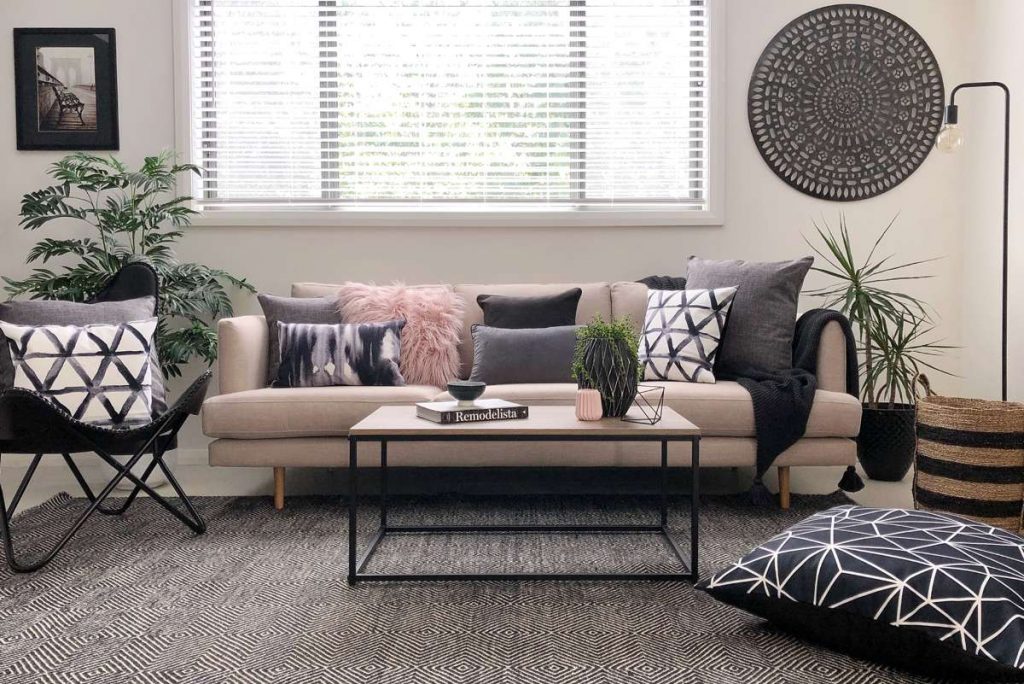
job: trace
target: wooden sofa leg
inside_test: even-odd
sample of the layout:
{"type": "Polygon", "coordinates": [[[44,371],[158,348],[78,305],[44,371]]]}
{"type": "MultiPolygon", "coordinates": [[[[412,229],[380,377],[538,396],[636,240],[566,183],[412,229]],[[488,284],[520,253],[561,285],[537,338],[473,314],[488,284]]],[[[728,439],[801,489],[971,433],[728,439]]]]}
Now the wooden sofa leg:
{"type": "Polygon", "coordinates": [[[779,493],[780,505],[781,509],[786,510],[790,508],[790,466],[780,466],[778,469],[779,493]]]}
{"type": "Polygon", "coordinates": [[[284,507],[285,481],[285,467],[273,467],[274,481],[274,492],[273,496],[275,509],[281,511],[284,507]]]}

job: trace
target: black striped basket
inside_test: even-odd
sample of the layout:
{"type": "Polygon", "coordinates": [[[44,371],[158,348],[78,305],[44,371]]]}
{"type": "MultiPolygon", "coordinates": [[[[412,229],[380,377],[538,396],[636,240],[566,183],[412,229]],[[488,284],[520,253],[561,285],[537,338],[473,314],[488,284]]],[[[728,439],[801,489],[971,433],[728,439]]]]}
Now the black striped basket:
{"type": "Polygon", "coordinates": [[[917,406],[917,442],[913,491],[916,508],[955,514],[1021,534],[1024,509],[1024,404],[937,396],[932,394],[924,382],[928,396],[919,399],[917,406]]]}

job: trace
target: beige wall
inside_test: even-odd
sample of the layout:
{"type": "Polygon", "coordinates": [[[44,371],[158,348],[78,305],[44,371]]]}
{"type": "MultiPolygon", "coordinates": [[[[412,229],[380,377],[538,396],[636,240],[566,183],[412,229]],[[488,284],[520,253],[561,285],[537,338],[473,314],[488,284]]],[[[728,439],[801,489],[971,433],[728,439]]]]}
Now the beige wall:
{"type": "MultiPolygon", "coordinates": [[[[283,294],[296,279],[406,281],[516,281],[633,279],[653,273],[681,273],[690,254],[770,260],[796,257],[808,253],[801,236],[810,232],[812,219],[832,219],[845,210],[858,244],[864,247],[897,212],[901,215],[889,247],[907,258],[944,255],[935,279],[916,283],[913,290],[935,305],[941,316],[940,333],[951,342],[975,345],[975,335],[964,335],[962,307],[975,307],[978,300],[959,296],[964,274],[965,225],[972,206],[961,192],[968,176],[967,165],[931,155],[918,172],[890,193],[869,200],[846,204],[830,203],[801,195],[776,178],[761,160],[751,140],[746,117],[746,90],[753,63],[773,34],[796,15],[824,4],[817,0],[728,0],[726,7],[726,225],[719,227],[561,229],[511,228],[412,229],[408,228],[197,228],[184,240],[180,251],[183,258],[198,259],[247,275],[260,289],[283,294]]],[[[117,29],[122,157],[131,162],[174,143],[171,0],[4,0],[0,21],[0,37],[16,26],[113,26],[117,29]]],[[[19,196],[47,182],[43,171],[59,154],[15,151],[14,105],[8,96],[0,97],[0,274],[24,275],[23,255],[38,236],[17,229],[19,196]]],[[[959,33],[974,22],[974,0],[877,0],[871,3],[900,15],[918,29],[936,52],[947,83],[958,83],[973,75],[970,47],[959,33]]],[[[11,49],[0,50],[0,89],[13,94],[11,49]]],[[[243,313],[257,310],[255,299],[239,298],[237,305],[243,313]]],[[[201,437],[193,432],[186,437],[186,446],[201,447],[201,437]]],[[[1016,0],[1003,0],[1006,11],[1019,11],[1016,0]]],[[[940,389],[952,391],[958,383],[941,381],[940,389]]],[[[958,358],[951,358],[950,368],[960,371],[958,358]]]]}

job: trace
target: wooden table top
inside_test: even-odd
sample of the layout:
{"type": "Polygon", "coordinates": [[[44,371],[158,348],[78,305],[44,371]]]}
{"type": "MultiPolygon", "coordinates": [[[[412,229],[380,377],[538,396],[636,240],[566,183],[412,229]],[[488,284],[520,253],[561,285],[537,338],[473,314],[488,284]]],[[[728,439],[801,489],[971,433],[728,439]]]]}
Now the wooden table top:
{"type": "Polygon", "coordinates": [[[417,417],[415,405],[380,407],[349,430],[349,435],[358,438],[387,437],[484,436],[492,437],[525,438],[532,436],[547,437],[613,438],[618,437],[645,438],[656,440],[660,437],[687,437],[700,435],[699,428],[670,408],[664,406],[661,421],[654,425],[629,422],[615,418],[596,421],[580,421],[576,419],[574,406],[529,406],[529,418],[524,419],[453,424],[441,424],[417,417]]]}

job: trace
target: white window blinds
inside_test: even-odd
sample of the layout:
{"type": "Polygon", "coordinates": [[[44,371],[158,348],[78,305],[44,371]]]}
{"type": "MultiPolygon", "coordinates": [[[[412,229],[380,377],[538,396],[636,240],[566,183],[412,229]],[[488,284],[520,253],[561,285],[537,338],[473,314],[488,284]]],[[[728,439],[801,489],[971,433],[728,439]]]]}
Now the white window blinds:
{"type": "Polygon", "coordinates": [[[275,203],[329,204],[368,203],[484,202],[565,205],[669,202],[700,210],[708,208],[708,22],[706,0],[358,0],[191,0],[193,161],[205,169],[200,194],[204,205],[275,203]]]}

